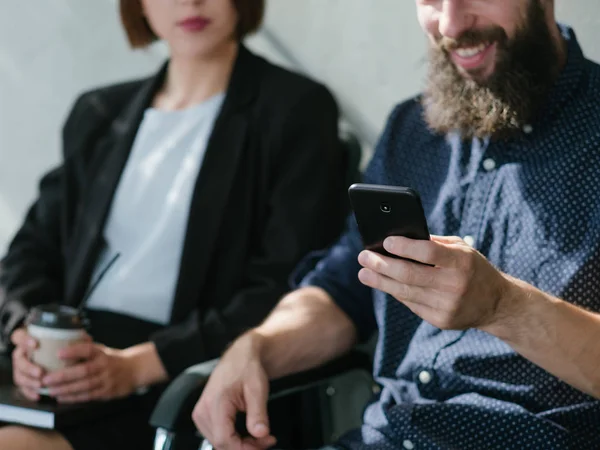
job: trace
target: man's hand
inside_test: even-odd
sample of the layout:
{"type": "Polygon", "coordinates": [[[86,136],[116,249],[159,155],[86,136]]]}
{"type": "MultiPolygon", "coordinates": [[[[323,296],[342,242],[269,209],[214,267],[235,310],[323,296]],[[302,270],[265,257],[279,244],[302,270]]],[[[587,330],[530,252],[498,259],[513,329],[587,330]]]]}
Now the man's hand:
{"type": "Polygon", "coordinates": [[[112,349],[93,342],[80,342],[60,350],[58,355],[61,359],[81,362],[61,370],[52,372],[42,378],[42,385],[48,387],[50,396],[55,397],[60,403],[76,403],[97,400],[107,400],[129,396],[136,388],[134,380],[134,370],[131,359],[124,356],[124,351],[112,349]]]}
{"type": "Polygon", "coordinates": [[[254,337],[248,334],[237,341],[225,354],[211,376],[204,391],[193,412],[192,417],[199,431],[217,450],[260,450],[275,446],[276,440],[270,434],[267,412],[267,405],[269,385],[268,377],[260,359],[260,353],[254,337]],[[247,412],[247,428],[251,436],[242,439],[235,430],[235,419],[238,412],[247,412]]]}
{"type": "Polygon", "coordinates": [[[359,273],[359,278],[363,284],[390,294],[426,321],[441,329],[458,329],[479,328],[491,325],[508,315],[508,301],[504,301],[511,281],[490,264],[482,255],[459,238],[449,237],[432,237],[431,241],[413,240],[401,237],[389,237],[384,243],[384,248],[392,254],[425,264],[385,257],[371,251],[364,251],[359,256],[359,262],[364,268],[359,273]]]}
{"type": "Polygon", "coordinates": [[[12,333],[11,340],[16,347],[12,354],[13,380],[16,385],[26,398],[35,401],[39,400],[38,390],[42,385],[41,380],[44,373],[43,369],[29,360],[29,354],[37,348],[38,344],[36,340],[28,334],[24,328],[19,328],[12,333]]]}

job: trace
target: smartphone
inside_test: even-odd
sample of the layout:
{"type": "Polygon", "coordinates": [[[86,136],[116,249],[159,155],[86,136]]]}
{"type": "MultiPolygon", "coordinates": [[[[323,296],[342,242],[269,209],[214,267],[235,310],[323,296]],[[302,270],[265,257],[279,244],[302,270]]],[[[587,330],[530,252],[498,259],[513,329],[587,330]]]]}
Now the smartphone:
{"type": "Polygon", "coordinates": [[[351,203],[365,249],[377,252],[386,256],[399,258],[387,252],[383,247],[383,241],[390,236],[403,236],[411,239],[426,240],[431,239],[425,215],[419,195],[415,190],[405,187],[398,187],[362,184],[353,184],[348,190],[351,203]]]}

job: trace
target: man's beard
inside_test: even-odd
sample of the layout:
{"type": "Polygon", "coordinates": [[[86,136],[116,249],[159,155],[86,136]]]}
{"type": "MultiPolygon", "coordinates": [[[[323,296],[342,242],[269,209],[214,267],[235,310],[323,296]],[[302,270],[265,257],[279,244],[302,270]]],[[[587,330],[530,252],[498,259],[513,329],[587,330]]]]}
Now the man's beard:
{"type": "Polygon", "coordinates": [[[443,38],[435,45],[431,45],[429,73],[423,101],[426,121],[433,130],[444,134],[453,131],[459,131],[464,138],[479,137],[505,138],[513,134],[534,119],[557,75],[559,60],[558,52],[545,19],[545,13],[538,0],[531,0],[525,23],[517,32],[515,38],[509,40],[503,29],[498,27],[484,30],[469,30],[455,40],[443,38]],[[461,47],[495,42],[498,46],[494,72],[486,81],[477,81],[477,76],[473,79],[463,77],[449,56],[449,51],[461,47]]]}

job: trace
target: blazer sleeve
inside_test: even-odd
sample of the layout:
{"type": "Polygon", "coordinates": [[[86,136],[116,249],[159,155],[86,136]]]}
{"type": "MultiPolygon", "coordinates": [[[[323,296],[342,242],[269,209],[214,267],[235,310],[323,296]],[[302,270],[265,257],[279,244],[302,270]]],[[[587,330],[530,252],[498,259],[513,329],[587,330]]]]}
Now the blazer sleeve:
{"type": "Polygon", "coordinates": [[[63,290],[63,261],[61,249],[60,223],[62,180],[63,168],[61,167],[50,172],[43,177],[40,183],[39,196],[27,213],[25,220],[12,241],[6,254],[1,263],[0,282],[3,292],[0,301],[0,332],[4,345],[9,342],[12,331],[21,324],[29,308],[37,304],[61,301],[63,290]]]}
{"type": "MultiPolygon", "coordinates": [[[[74,203],[75,189],[66,189],[66,180],[70,158],[65,155],[65,160],[62,165],[44,175],[40,181],[38,197],[28,211],[23,223],[10,244],[7,252],[0,263],[0,351],[11,351],[10,336],[14,330],[22,324],[30,308],[39,304],[63,301],[64,289],[64,272],[63,241],[65,212],[68,203],[74,203]]],[[[63,128],[63,142],[70,135],[77,132],[77,120],[81,116],[83,96],[78,99],[71,111],[63,128]]]]}
{"type": "Polygon", "coordinates": [[[333,97],[323,86],[316,86],[291,108],[286,109],[286,117],[272,145],[272,165],[270,170],[268,215],[265,225],[256,239],[257,245],[247,263],[242,287],[220,308],[213,307],[203,311],[195,311],[186,322],[160,331],[151,338],[169,375],[173,377],[189,366],[219,356],[237,336],[260,323],[289,289],[289,278],[298,262],[310,251],[329,246],[342,230],[347,209],[344,158],[338,135],[338,110],[333,97]]]}

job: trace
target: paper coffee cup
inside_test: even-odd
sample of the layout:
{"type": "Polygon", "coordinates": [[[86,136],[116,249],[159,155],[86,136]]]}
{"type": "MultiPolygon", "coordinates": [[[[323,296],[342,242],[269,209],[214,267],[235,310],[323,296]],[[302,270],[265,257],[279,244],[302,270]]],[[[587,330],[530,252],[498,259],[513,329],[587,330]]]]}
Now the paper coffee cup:
{"type": "MultiPolygon", "coordinates": [[[[33,308],[30,312],[26,321],[27,333],[38,341],[38,347],[30,355],[30,359],[48,372],[59,370],[75,363],[76,361],[61,360],[58,356],[59,350],[82,340],[86,334],[83,318],[78,310],[71,307],[59,305],[44,305],[33,308]]],[[[42,394],[47,394],[47,389],[42,388],[38,391],[42,394]]]]}

